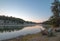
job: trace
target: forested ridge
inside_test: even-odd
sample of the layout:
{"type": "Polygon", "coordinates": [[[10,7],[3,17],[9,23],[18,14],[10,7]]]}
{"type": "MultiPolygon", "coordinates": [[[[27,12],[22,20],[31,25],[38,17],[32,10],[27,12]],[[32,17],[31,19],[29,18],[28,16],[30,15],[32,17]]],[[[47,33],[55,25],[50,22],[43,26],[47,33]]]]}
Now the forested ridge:
{"type": "Polygon", "coordinates": [[[0,24],[21,24],[30,23],[34,23],[36,22],[27,21],[23,20],[23,19],[10,16],[11,17],[7,16],[0,16],[0,24]]]}

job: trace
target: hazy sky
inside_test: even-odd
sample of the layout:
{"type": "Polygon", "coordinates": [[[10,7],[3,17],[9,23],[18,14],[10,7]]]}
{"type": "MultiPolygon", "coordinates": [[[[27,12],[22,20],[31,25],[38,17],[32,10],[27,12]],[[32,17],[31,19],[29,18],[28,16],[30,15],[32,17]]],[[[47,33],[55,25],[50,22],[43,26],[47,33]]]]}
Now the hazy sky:
{"type": "Polygon", "coordinates": [[[52,15],[51,10],[51,3],[54,1],[52,0],[0,0],[0,15],[11,16],[21,18],[27,21],[29,21],[40,22],[45,21],[52,15]]]}

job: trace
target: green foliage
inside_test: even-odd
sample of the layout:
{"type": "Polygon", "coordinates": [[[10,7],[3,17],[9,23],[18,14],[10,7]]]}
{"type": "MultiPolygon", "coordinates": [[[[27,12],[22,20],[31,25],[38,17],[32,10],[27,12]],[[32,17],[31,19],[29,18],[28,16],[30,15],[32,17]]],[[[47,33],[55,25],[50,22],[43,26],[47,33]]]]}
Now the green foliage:
{"type": "Polygon", "coordinates": [[[60,15],[59,17],[60,11],[60,4],[59,0],[55,0],[53,4],[52,5],[52,11],[54,15],[50,18],[50,21],[53,26],[58,27],[59,27],[60,21],[59,23],[60,19],[60,15]]]}
{"type": "Polygon", "coordinates": [[[32,24],[36,22],[31,22],[23,20],[23,19],[12,17],[4,16],[0,16],[0,32],[6,31],[10,31],[19,30],[23,28],[24,27],[19,27],[21,26],[18,27],[18,25],[20,25],[24,26],[22,25],[28,24],[32,24]],[[9,24],[11,26],[8,26],[9,24]],[[16,25],[17,25],[17,27],[15,26],[16,25]],[[5,26],[6,24],[7,26],[5,26]],[[12,26],[13,24],[14,26],[12,26]],[[2,23],[1,24],[1,22],[2,22],[2,23]],[[26,24],[24,24],[24,23],[25,23],[26,24]]]}
{"type": "Polygon", "coordinates": [[[4,21],[3,25],[5,23],[6,24],[10,23],[8,22],[19,24],[25,24],[23,23],[31,24],[35,24],[35,22],[27,21],[24,20],[20,18],[16,18],[11,16],[12,17],[4,16],[0,16],[0,20],[3,20],[4,21]]]}
{"type": "Polygon", "coordinates": [[[53,25],[54,27],[58,27],[60,23],[60,18],[55,18],[55,16],[51,16],[49,19],[49,24],[53,25]]]}
{"type": "Polygon", "coordinates": [[[18,24],[19,23],[23,24],[25,21],[23,19],[12,17],[4,16],[0,16],[0,20],[4,20],[4,23],[9,23],[9,21],[14,22],[18,24]]]}
{"type": "Polygon", "coordinates": [[[52,4],[52,8],[53,16],[50,17],[49,20],[45,21],[44,23],[52,25],[55,27],[59,27],[60,23],[60,4],[59,0],[54,0],[54,2],[52,4]]]}

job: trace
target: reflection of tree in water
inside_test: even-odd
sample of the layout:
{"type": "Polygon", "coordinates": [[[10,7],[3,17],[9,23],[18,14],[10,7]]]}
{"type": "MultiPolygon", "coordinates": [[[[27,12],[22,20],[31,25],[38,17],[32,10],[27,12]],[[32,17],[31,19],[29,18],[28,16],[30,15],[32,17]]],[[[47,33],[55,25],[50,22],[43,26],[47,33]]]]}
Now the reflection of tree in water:
{"type": "Polygon", "coordinates": [[[8,32],[9,32],[17,30],[22,30],[20,29],[24,28],[24,26],[0,26],[0,32],[5,32],[3,31],[8,32]]]}

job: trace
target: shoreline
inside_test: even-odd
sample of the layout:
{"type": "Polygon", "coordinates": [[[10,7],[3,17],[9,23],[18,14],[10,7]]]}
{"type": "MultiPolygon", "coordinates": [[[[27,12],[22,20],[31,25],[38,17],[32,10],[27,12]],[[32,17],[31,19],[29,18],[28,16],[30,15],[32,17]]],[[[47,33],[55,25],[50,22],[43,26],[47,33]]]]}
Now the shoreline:
{"type": "Polygon", "coordinates": [[[0,25],[1,26],[32,26],[37,24],[18,24],[16,25],[0,25]]]}
{"type": "MultiPolygon", "coordinates": [[[[37,24],[24,24],[24,25],[20,25],[20,26],[25,26],[25,27],[28,27],[28,26],[33,26],[37,24]]],[[[9,39],[13,39],[16,38],[15,36],[14,38],[9,38],[9,39]]],[[[17,37],[21,37],[21,36],[17,36],[17,37]]],[[[5,39],[0,40],[1,41],[5,39]]],[[[23,34],[22,36],[24,36],[23,34]]],[[[9,25],[9,26],[11,26],[9,25]]],[[[2,26],[4,28],[4,27],[2,26]]],[[[6,26],[6,25],[5,26],[6,26]]],[[[8,26],[8,25],[7,25],[8,26]]],[[[0,27],[1,28],[1,27],[0,27]]],[[[7,27],[8,28],[8,27],[7,27]]]]}
{"type": "Polygon", "coordinates": [[[39,33],[33,34],[29,34],[24,36],[20,36],[15,38],[3,40],[1,41],[60,41],[60,32],[56,32],[56,34],[55,32],[56,36],[49,37],[46,35],[47,36],[42,35],[39,31],[39,33]]]}
{"type": "Polygon", "coordinates": [[[3,40],[0,41],[60,41],[60,32],[57,32],[53,33],[57,36],[48,37],[48,35],[45,35],[45,36],[41,34],[43,33],[39,32],[34,34],[29,34],[21,36],[16,37],[14,38],[3,40]]]}
{"type": "Polygon", "coordinates": [[[42,34],[39,32],[36,33],[35,34],[30,34],[19,36],[14,38],[2,40],[0,41],[12,41],[10,40],[14,41],[20,39],[18,40],[22,41],[23,37],[27,37],[26,36],[32,38],[33,35],[36,36],[37,33],[39,34],[37,35],[41,34],[40,35],[42,34]],[[30,36],[31,36],[32,37],[30,37],[30,36]]]}

